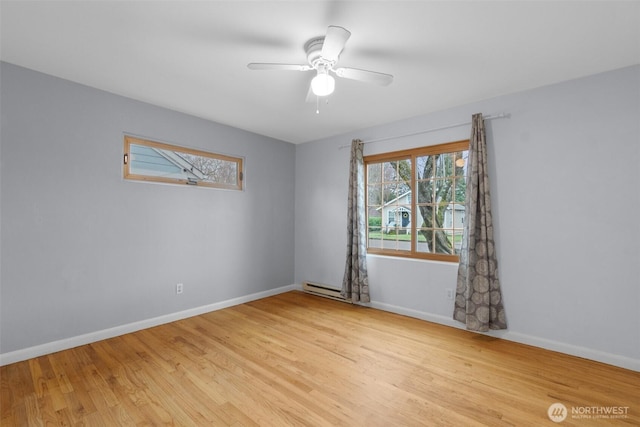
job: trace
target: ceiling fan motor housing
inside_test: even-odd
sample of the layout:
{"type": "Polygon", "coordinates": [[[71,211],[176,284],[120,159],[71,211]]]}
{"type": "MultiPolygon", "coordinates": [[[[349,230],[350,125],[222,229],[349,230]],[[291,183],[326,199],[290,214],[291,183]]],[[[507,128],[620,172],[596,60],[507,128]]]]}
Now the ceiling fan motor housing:
{"type": "Polygon", "coordinates": [[[324,36],[311,39],[304,46],[307,57],[308,62],[315,70],[322,69],[331,69],[336,61],[331,61],[324,59],[321,54],[325,38],[324,36]]]}

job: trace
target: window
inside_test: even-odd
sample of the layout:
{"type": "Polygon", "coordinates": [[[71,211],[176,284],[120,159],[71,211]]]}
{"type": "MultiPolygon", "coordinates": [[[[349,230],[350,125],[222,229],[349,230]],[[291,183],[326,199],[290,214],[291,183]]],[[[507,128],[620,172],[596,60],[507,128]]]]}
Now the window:
{"type": "Polygon", "coordinates": [[[243,190],[243,162],[241,158],[227,156],[126,136],[124,140],[124,167],[123,171],[125,179],[220,188],[243,190]]]}
{"type": "Polygon", "coordinates": [[[368,222],[367,249],[369,253],[457,262],[461,244],[465,212],[465,198],[469,140],[396,152],[365,156],[367,188],[367,218],[368,222]]]}

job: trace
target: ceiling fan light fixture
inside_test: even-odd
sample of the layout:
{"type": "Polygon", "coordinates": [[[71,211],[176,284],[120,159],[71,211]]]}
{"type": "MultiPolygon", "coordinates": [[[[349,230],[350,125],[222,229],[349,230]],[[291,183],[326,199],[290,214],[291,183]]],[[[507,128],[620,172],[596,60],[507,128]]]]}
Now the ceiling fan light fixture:
{"type": "Polygon", "coordinates": [[[315,69],[316,73],[311,82],[306,101],[311,102],[315,97],[317,103],[320,97],[326,97],[334,92],[335,86],[335,76],[342,78],[385,86],[389,85],[393,80],[393,75],[368,70],[342,67],[336,68],[337,63],[348,39],[352,33],[342,27],[332,25],[327,28],[326,35],[310,39],[303,47],[307,56],[308,65],[280,63],[247,63],[248,69],[255,70],[310,71],[315,69]]]}
{"type": "Polygon", "coordinates": [[[317,96],[327,96],[334,92],[335,86],[335,80],[332,76],[325,72],[318,71],[318,74],[312,79],[311,84],[312,92],[317,96]]]}

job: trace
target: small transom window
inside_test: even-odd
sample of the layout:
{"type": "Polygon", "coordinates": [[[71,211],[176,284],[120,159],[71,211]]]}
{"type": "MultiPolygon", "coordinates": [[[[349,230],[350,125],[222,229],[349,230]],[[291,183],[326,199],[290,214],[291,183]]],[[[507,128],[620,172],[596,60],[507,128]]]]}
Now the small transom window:
{"type": "Polygon", "coordinates": [[[123,173],[125,179],[154,182],[243,190],[243,162],[242,158],[212,153],[128,136],[124,137],[124,164],[123,173]]]}

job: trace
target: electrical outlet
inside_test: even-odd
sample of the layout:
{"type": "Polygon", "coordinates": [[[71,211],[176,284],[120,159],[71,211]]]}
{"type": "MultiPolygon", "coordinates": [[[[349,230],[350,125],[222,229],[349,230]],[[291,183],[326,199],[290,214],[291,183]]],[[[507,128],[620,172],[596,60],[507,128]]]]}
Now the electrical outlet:
{"type": "Polygon", "coordinates": [[[446,291],[447,295],[447,299],[452,300],[453,300],[454,296],[453,291],[453,289],[449,288],[446,291]]]}
{"type": "Polygon", "coordinates": [[[176,286],[176,294],[182,294],[183,292],[183,285],[182,283],[178,283],[176,286]]]}

